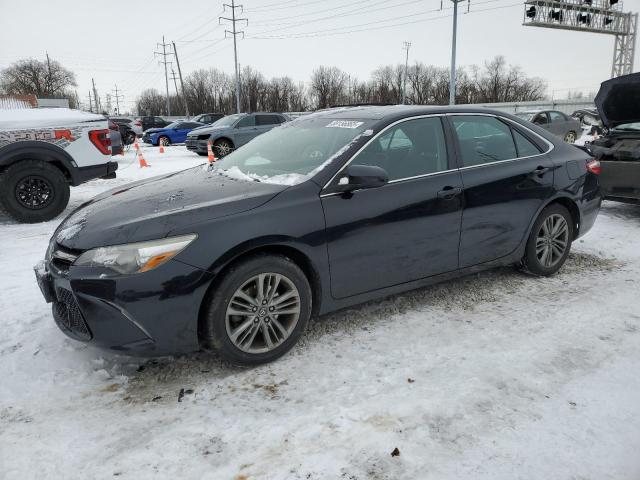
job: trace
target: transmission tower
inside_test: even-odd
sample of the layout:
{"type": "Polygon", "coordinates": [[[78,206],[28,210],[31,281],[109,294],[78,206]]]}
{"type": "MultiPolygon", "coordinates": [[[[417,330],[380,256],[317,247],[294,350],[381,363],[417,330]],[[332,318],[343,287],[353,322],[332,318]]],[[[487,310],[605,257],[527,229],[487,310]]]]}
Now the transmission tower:
{"type": "Polygon", "coordinates": [[[525,0],[523,25],[568,30],[614,35],[615,39],[611,74],[612,78],[622,75],[632,73],[633,68],[637,31],[638,13],[622,12],[622,4],[617,0],[525,0]]]}
{"type": "Polygon", "coordinates": [[[117,114],[119,115],[120,113],[120,109],[119,104],[120,98],[124,98],[124,96],[120,93],[118,93],[123,91],[119,90],[117,85],[115,85],[115,89],[111,91],[114,93],[113,97],[114,99],[115,97],[117,114]]]}
{"type": "Polygon", "coordinates": [[[231,10],[231,18],[227,17],[219,17],[219,25],[224,20],[232,23],[232,31],[225,30],[225,38],[227,34],[233,35],[234,51],[235,72],[236,94],[236,113],[240,113],[240,84],[237,49],[237,35],[242,35],[244,39],[244,31],[237,31],[236,26],[237,22],[245,22],[245,25],[248,25],[248,18],[236,18],[236,9],[240,9],[240,13],[243,13],[243,9],[242,5],[236,5],[235,0],[231,0],[231,4],[223,4],[223,11],[226,11],[227,7],[231,10]]]}
{"type": "Polygon", "coordinates": [[[156,55],[160,55],[164,58],[158,63],[164,65],[165,75],[166,97],[166,106],[167,116],[171,116],[169,96],[169,92],[168,73],[167,64],[173,64],[167,61],[167,56],[173,55],[171,52],[167,53],[167,47],[171,45],[170,43],[165,43],[165,39],[163,35],[162,43],[158,43],[156,47],[162,47],[162,52],[154,52],[154,56],[156,55]]]}

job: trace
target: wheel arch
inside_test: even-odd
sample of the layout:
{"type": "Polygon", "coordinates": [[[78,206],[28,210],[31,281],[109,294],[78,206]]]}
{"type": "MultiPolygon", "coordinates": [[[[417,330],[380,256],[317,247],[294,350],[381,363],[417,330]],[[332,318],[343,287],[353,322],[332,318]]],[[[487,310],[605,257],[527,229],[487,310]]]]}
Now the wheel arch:
{"type": "Polygon", "coordinates": [[[290,259],[302,270],[310,284],[312,295],[312,316],[316,316],[320,310],[322,295],[322,284],[319,270],[308,254],[287,239],[257,239],[238,246],[221,256],[211,269],[215,275],[209,286],[199,309],[197,330],[199,343],[202,342],[203,327],[206,315],[206,309],[213,293],[217,287],[224,279],[228,271],[239,263],[251,257],[262,254],[283,255],[290,259]]]}
{"type": "Polygon", "coordinates": [[[75,174],[76,168],[73,158],[66,152],[58,146],[46,143],[34,141],[25,141],[10,144],[0,149],[0,172],[23,159],[40,160],[51,164],[58,168],[65,176],[70,184],[76,185],[78,181],[75,174]]]}

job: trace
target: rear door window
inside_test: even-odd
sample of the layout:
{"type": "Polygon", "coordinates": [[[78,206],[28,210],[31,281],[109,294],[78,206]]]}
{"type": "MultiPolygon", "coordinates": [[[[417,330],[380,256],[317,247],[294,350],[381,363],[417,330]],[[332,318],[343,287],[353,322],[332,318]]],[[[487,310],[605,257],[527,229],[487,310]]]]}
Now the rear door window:
{"type": "Polygon", "coordinates": [[[457,135],[464,167],[479,165],[516,158],[517,156],[516,146],[509,126],[492,116],[455,115],[450,117],[457,135]]]}
{"type": "Polygon", "coordinates": [[[256,125],[255,116],[251,115],[249,115],[244,117],[238,122],[237,126],[238,128],[247,127],[252,127],[256,125]]]}
{"type": "Polygon", "coordinates": [[[276,115],[256,115],[256,123],[258,126],[262,126],[279,124],[281,123],[279,117],[276,115]]]}
{"type": "Polygon", "coordinates": [[[552,112],[549,112],[550,121],[553,123],[561,122],[565,122],[567,120],[565,116],[560,112],[554,111],[550,111],[552,112]]]}

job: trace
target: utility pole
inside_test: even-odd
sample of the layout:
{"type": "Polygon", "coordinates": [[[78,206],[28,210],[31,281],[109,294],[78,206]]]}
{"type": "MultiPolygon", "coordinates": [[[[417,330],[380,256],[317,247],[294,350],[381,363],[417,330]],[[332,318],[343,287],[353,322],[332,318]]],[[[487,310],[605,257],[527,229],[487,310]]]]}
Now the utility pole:
{"type": "Polygon", "coordinates": [[[165,39],[163,35],[162,39],[162,43],[158,43],[156,47],[162,46],[163,50],[162,52],[154,52],[154,55],[162,55],[163,59],[159,64],[164,64],[165,75],[166,97],[166,106],[167,116],[171,116],[169,97],[169,89],[167,63],[171,64],[171,62],[167,62],[166,57],[172,53],[166,53],[166,47],[171,44],[165,43],[165,39]]]}
{"type": "Polygon", "coordinates": [[[450,88],[449,105],[455,105],[456,83],[456,52],[457,30],[458,2],[459,3],[466,0],[451,0],[454,6],[453,19],[452,47],[451,58],[450,84],[450,88]]]}
{"type": "Polygon", "coordinates": [[[177,78],[175,72],[172,67],[171,71],[172,77],[174,84],[175,89],[178,100],[180,99],[180,95],[178,89],[177,82],[177,78]]]}
{"type": "Polygon", "coordinates": [[[234,49],[235,72],[236,94],[236,113],[240,113],[240,85],[238,61],[237,50],[237,41],[236,37],[241,34],[244,38],[244,31],[237,31],[236,27],[236,23],[245,21],[248,26],[248,19],[244,18],[236,18],[236,9],[239,8],[241,13],[243,13],[243,9],[242,5],[236,5],[235,0],[231,0],[231,5],[227,4],[223,4],[223,11],[225,11],[228,6],[231,10],[231,18],[225,17],[219,17],[219,25],[224,20],[232,22],[232,31],[225,30],[225,38],[227,34],[233,35],[234,49]]]}
{"type": "Polygon", "coordinates": [[[96,88],[94,79],[92,77],[93,92],[94,96],[93,96],[96,109],[96,113],[100,113],[99,96],[98,98],[97,90],[96,88]]]}
{"type": "Polygon", "coordinates": [[[89,101],[89,111],[92,112],[93,112],[93,107],[91,94],[91,90],[89,90],[89,97],[88,95],[89,101]]]}
{"type": "Polygon", "coordinates": [[[184,87],[183,79],[179,62],[177,51],[175,44],[175,42],[172,42],[174,56],[176,60],[181,87],[184,104],[186,117],[190,116],[185,92],[184,87]]]}
{"type": "Polygon", "coordinates": [[[124,98],[124,96],[123,95],[118,93],[120,91],[119,90],[116,83],[115,88],[113,91],[114,93],[113,97],[115,98],[116,104],[116,108],[118,116],[120,114],[119,101],[120,98],[124,98]]]}
{"type": "Polygon", "coordinates": [[[409,50],[411,46],[411,42],[404,41],[403,44],[403,49],[406,50],[405,68],[404,73],[403,85],[403,89],[402,104],[406,104],[406,87],[408,72],[408,64],[409,50]]]}

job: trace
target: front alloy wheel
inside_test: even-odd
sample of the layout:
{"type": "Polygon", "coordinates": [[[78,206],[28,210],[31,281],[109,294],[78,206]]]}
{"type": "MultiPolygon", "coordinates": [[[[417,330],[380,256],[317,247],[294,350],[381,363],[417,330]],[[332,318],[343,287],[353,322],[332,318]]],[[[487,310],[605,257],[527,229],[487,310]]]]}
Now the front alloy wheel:
{"type": "Polygon", "coordinates": [[[290,336],[296,325],[300,316],[300,295],[297,288],[291,280],[285,276],[277,273],[263,273],[252,277],[237,289],[227,306],[225,323],[227,334],[235,346],[244,352],[252,354],[268,352],[280,345],[290,336]]]}
{"type": "Polygon", "coordinates": [[[206,300],[204,314],[201,320],[200,337],[203,346],[215,350],[223,359],[238,365],[256,365],[272,361],[283,355],[293,347],[302,334],[311,315],[312,295],[310,284],[305,274],[293,260],[283,255],[275,254],[256,254],[232,265],[221,275],[220,280],[212,285],[206,300]]]}
{"type": "Polygon", "coordinates": [[[159,140],[160,146],[161,144],[164,148],[165,147],[171,144],[169,138],[162,136],[159,140]]]}

